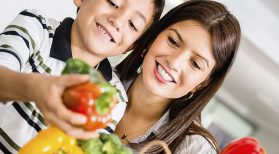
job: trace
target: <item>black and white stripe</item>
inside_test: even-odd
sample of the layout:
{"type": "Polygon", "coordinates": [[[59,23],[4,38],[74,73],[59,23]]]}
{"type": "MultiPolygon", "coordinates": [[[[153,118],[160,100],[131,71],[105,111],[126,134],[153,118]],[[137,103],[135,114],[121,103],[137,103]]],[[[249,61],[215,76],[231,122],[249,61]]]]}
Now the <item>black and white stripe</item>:
{"type": "MultiPolygon", "coordinates": [[[[65,65],[66,60],[72,57],[70,43],[70,32],[73,19],[67,18],[61,22],[45,17],[42,13],[36,10],[25,10],[18,15],[6,28],[0,35],[0,66],[5,66],[15,71],[26,72],[26,73],[35,72],[50,75],[60,75],[61,72],[65,65]]],[[[4,153],[16,153],[23,145],[37,134],[41,129],[45,129],[47,127],[39,110],[36,106],[34,102],[26,102],[13,101],[3,104],[0,101],[0,150],[4,153]]],[[[107,129],[102,130],[103,132],[110,133],[115,130],[116,125],[124,113],[127,101],[127,97],[124,89],[118,77],[113,73],[110,65],[107,59],[100,63],[99,69],[108,81],[118,89],[119,99],[115,113],[120,113],[113,117],[112,117],[114,121],[108,125],[107,129]]]]}

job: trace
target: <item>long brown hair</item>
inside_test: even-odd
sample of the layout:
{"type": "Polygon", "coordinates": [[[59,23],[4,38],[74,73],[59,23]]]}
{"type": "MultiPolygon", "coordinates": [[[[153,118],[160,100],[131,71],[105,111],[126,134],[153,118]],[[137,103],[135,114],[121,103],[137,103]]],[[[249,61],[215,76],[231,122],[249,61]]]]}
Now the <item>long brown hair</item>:
{"type": "MultiPolygon", "coordinates": [[[[198,120],[203,109],[219,88],[224,80],[233,62],[236,55],[240,40],[241,33],[240,26],[236,18],[227,10],[225,6],[215,1],[199,0],[194,0],[192,1],[187,1],[176,7],[169,12],[155,25],[150,28],[140,39],[140,43],[136,44],[134,51],[115,68],[119,71],[121,80],[124,81],[128,81],[134,79],[137,75],[136,71],[143,61],[141,55],[143,51],[148,49],[159,34],[169,26],[175,23],[186,20],[194,20],[200,23],[207,30],[211,37],[211,43],[216,64],[209,76],[209,83],[194,93],[193,97],[187,100],[187,95],[177,99],[172,100],[169,107],[170,113],[170,121],[165,125],[163,127],[158,135],[152,135],[148,137],[146,141],[138,144],[131,144],[129,145],[137,150],[152,140],[157,139],[165,141],[173,152],[185,138],[186,135],[198,134],[203,136],[208,140],[214,143],[214,146],[218,152],[218,147],[213,137],[203,127],[193,122],[198,120]]],[[[150,153],[159,153],[162,149],[155,147],[148,152],[150,153]]]]}

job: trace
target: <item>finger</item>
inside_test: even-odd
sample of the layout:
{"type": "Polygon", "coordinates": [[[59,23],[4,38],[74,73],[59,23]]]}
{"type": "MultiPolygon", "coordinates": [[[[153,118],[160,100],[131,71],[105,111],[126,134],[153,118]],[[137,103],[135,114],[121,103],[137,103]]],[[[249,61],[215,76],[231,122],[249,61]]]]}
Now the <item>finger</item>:
{"type": "Polygon", "coordinates": [[[48,124],[50,125],[54,125],[61,129],[62,131],[67,132],[71,131],[72,130],[72,126],[66,122],[58,118],[57,117],[55,114],[49,114],[47,117],[48,124]]]}
{"type": "MultiPolygon", "coordinates": [[[[51,114],[47,115],[49,123],[54,125],[58,127],[62,130],[67,134],[75,137],[80,139],[84,139],[97,138],[99,135],[99,133],[95,131],[86,131],[81,128],[75,126],[75,125],[80,124],[85,124],[83,123],[77,123],[77,121],[76,117],[77,117],[80,115],[86,119],[86,117],[85,116],[81,114],[77,114],[65,108],[67,110],[59,112],[59,115],[51,114]],[[70,116],[66,114],[70,114],[74,117],[72,119],[66,120],[64,120],[70,117],[70,116]],[[70,113],[67,113],[68,112],[70,113]],[[63,117],[64,116],[66,117],[63,117]]],[[[86,120],[85,121],[86,123],[86,120]]]]}
{"type": "Polygon", "coordinates": [[[98,138],[99,137],[99,133],[95,132],[86,132],[84,133],[79,136],[81,140],[82,139],[85,140],[98,138]]]}
{"type": "Polygon", "coordinates": [[[71,86],[85,82],[89,81],[89,75],[65,75],[67,76],[63,76],[63,85],[67,87],[71,86]]]}
{"type": "MultiPolygon", "coordinates": [[[[71,125],[71,124],[59,119],[60,118],[55,118],[55,120],[53,120],[53,124],[60,128],[64,132],[69,135],[75,137],[79,139],[84,139],[84,140],[86,139],[95,138],[99,137],[99,133],[94,131],[94,132],[85,131],[85,130],[79,127],[77,127],[73,125],[71,125]]],[[[55,115],[54,117],[56,117],[55,115]]]]}
{"type": "Polygon", "coordinates": [[[91,132],[83,130],[84,129],[79,129],[78,131],[77,129],[72,131],[71,131],[69,135],[73,136],[79,139],[85,140],[90,139],[94,139],[99,137],[99,133],[95,131],[91,131],[91,132]]]}
{"type": "Polygon", "coordinates": [[[81,125],[86,123],[87,121],[87,117],[85,115],[78,113],[72,111],[68,109],[62,104],[58,104],[55,108],[56,112],[58,117],[62,119],[68,123],[72,125],[81,125]]]}
{"type": "Polygon", "coordinates": [[[53,125],[54,125],[62,130],[63,132],[72,136],[76,136],[75,133],[75,132],[79,132],[83,131],[81,129],[74,126],[56,117],[56,115],[52,114],[50,118],[52,126],[53,125]]]}

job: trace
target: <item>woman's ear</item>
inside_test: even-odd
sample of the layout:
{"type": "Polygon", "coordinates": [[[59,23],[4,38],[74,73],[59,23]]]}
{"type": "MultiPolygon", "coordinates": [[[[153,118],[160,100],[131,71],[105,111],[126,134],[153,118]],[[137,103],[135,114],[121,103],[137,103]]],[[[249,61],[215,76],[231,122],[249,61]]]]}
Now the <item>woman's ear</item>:
{"type": "Polygon", "coordinates": [[[73,0],[75,5],[78,7],[80,7],[83,2],[83,0],[73,0]]]}
{"type": "Polygon", "coordinates": [[[192,89],[192,92],[195,92],[200,90],[204,88],[209,85],[209,84],[211,81],[211,79],[207,79],[200,84],[195,87],[193,91],[192,89]]]}

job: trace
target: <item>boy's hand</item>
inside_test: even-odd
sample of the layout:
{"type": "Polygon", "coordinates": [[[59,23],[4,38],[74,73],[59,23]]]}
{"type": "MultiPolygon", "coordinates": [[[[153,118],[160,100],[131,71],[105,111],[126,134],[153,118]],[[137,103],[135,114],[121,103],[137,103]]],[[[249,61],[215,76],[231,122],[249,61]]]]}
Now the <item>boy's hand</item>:
{"type": "Polygon", "coordinates": [[[98,137],[98,132],[93,132],[85,131],[77,125],[85,124],[87,120],[86,116],[81,114],[75,113],[65,107],[62,100],[62,95],[65,89],[68,87],[85,82],[89,80],[89,75],[65,75],[57,77],[50,76],[46,76],[39,74],[34,74],[35,77],[30,80],[30,85],[28,89],[31,100],[34,100],[42,113],[47,123],[52,124],[58,127],[68,134],[77,138],[82,139],[94,138],[98,137]]]}

